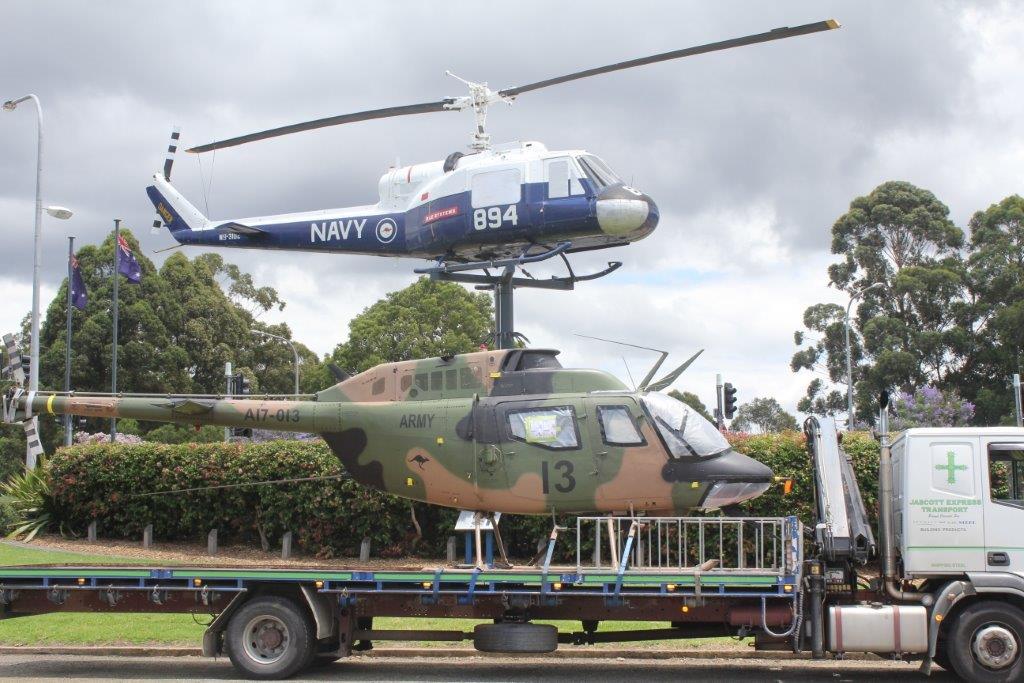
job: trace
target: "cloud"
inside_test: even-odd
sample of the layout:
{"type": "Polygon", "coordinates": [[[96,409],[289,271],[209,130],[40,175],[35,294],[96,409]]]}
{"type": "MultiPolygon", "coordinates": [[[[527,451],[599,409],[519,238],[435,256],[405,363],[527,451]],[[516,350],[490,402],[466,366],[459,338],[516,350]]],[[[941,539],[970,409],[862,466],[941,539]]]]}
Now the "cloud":
{"type": "MultiPolygon", "coordinates": [[[[572,331],[650,342],[681,355],[702,346],[709,350],[681,381],[707,398],[716,368],[752,395],[774,395],[791,408],[810,378],[788,371],[792,335],[804,306],[836,295],[825,287],[830,227],[852,199],[889,179],[905,179],[937,192],[959,222],[1020,187],[1022,107],[1019,80],[1021,18],[1014,4],[790,2],[786,3],[633,2],[629,5],[526,2],[481,8],[468,0],[439,4],[293,2],[277,5],[192,0],[171,4],[6,2],[0,8],[0,21],[13,29],[1,44],[5,98],[33,90],[43,100],[46,137],[43,200],[75,209],[71,222],[44,222],[43,292],[55,293],[64,273],[64,241],[69,230],[83,243],[98,243],[122,217],[157,263],[172,241],[167,234],[149,235],[152,209],[142,190],[161,162],[171,125],[181,125],[186,146],[321,116],[462,94],[463,86],[442,74],[446,70],[499,87],[527,83],[569,71],[835,15],[843,29],[612,74],[523,95],[512,108],[494,107],[488,123],[495,140],[538,139],[553,149],[586,148],[605,158],[622,176],[654,197],[664,217],[657,232],[635,246],[577,257],[580,273],[620,259],[625,266],[606,280],[581,284],[573,294],[521,291],[518,296],[518,325],[535,343],[565,348],[565,359],[624,373],[618,350],[569,336],[572,331]]],[[[467,143],[473,118],[466,112],[405,117],[313,132],[198,156],[179,154],[174,183],[212,217],[229,218],[375,202],[378,176],[392,164],[439,159],[467,143]]],[[[267,318],[288,322],[298,339],[324,353],[344,338],[350,318],[389,291],[412,282],[418,261],[223,250],[224,257],[278,288],[289,307],[267,318]]],[[[0,112],[0,270],[0,324],[15,325],[29,308],[36,130],[32,110],[0,112]]],[[[634,375],[648,361],[626,355],[634,375]]]]}

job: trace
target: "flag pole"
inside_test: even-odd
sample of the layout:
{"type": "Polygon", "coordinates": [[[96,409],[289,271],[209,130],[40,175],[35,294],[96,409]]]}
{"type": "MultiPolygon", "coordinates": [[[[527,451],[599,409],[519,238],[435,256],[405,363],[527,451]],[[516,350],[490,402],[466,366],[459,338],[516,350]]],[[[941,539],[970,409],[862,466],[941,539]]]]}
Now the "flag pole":
{"type": "MultiPolygon", "coordinates": [[[[70,392],[71,386],[71,361],[72,327],[73,322],[72,313],[73,302],[72,297],[73,270],[72,263],[74,256],[73,246],[75,237],[69,235],[68,260],[67,303],[65,367],[64,388],[65,392],[70,392]]],[[[64,444],[69,447],[72,443],[72,416],[68,413],[64,418],[64,444]]]]}
{"type": "MultiPolygon", "coordinates": [[[[113,287],[113,298],[112,315],[113,319],[112,338],[112,367],[111,378],[113,395],[117,393],[118,344],[119,311],[118,304],[120,245],[120,219],[115,219],[114,242],[113,287]]],[[[111,443],[116,442],[117,429],[116,418],[111,418],[110,437],[111,443]]]]}

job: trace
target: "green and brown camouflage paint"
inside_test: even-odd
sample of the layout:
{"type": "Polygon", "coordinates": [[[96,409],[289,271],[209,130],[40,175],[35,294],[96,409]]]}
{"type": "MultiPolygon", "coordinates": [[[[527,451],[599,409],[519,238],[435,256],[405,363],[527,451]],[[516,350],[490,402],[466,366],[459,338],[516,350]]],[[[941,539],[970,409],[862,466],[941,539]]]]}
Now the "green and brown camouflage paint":
{"type": "MultiPolygon", "coordinates": [[[[671,456],[639,400],[640,396],[612,375],[595,370],[561,368],[556,359],[557,351],[512,349],[488,351],[379,365],[318,393],[313,400],[293,400],[119,396],[73,396],[39,393],[32,400],[32,414],[70,414],[100,418],[124,418],[184,424],[320,433],[347,471],[360,483],[410,499],[461,509],[527,514],[633,512],[672,514],[699,508],[713,483],[736,475],[735,461],[725,477],[715,473],[717,458],[695,459],[688,464],[671,456]],[[577,447],[559,450],[513,437],[506,418],[509,411],[540,407],[568,408],[574,416],[577,447]],[[600,406],[625,406],[643,437],[639,446],[609,446],[597,415],[600,406]]],[[[754,468],[744,480],[768,481],[770,469],[750,459],[754,468]]],[[[24,416],[24,397],[18,407],[24,416]]],[[[748,459],[730,451],[731,457],[748,459]]]]}

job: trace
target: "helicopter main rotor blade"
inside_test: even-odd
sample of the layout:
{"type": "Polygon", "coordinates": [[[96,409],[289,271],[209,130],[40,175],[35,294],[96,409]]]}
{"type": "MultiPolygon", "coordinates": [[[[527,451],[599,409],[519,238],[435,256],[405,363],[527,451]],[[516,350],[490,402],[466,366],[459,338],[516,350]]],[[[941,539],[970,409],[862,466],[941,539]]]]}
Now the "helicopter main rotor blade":
{"type": "Polygon", "coordinates": [[[335,116],[284,126],[194,147],[186,150],[191,153],[201,153],[294,133],[348,123],[399,116],[454,110],[445,108],[456,101],[450,97],[440,101],[385,108],[335,116]]]}
{"type": "Polygon", "coordinates": [[[498,94],[503,97],[513,98],[523,93],[579,79],[649,64],[750,45],[840,28],[840,24],[832,19],[794,27],[782,27],[763,33],[682,49],[594,68],[548,79],[517,87],[501,90],[498,94]]]}

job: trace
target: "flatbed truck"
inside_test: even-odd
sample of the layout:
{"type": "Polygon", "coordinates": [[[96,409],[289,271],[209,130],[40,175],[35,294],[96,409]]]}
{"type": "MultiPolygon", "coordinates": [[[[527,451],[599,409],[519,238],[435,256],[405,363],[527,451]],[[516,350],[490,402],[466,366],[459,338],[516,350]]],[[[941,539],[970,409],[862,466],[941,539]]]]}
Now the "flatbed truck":
{"type": "Polygon", "coordinates": [[[504,569],[475,565],[321,568],[198,566],[155,567],[39,565],[0,568],[0,610],[4,619],[59,611],[204,613],[214,616],[202,639],[205,656],[228,655],[239,672],[251,678],[285,678],[315,665],[340,659],[380,641],[471,641],[479,651],[514,653],[550,652],[562,645],[722,636],[753,636],[756,649],[786,649],[820,658],[859,651],[920,660],[925,675],[935,662],[969,681],[1024,681],[1024,428],[910,429],[888,444],[883,413],[878,529],[871,528],[854,472],[832,419],[809,419],[805,426],[815,485],[815,520],[806,527],[798,518],[581,516],[573,529],[555,530],[536,565],[504,569]],[[374,617],[482,619],[473,631],[374,628],[374,617]],[[601,631],[603,621],[659,622],[664,627],[630,631],[601,631]],[[575,534],[576,564],[554,564],[554,549],[575,534]],[[580,628],[563,633],[539,620],[574,621],[580,628]],[[877,559],[879,570],[869,576],[864,568],[877,559]]]}

